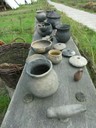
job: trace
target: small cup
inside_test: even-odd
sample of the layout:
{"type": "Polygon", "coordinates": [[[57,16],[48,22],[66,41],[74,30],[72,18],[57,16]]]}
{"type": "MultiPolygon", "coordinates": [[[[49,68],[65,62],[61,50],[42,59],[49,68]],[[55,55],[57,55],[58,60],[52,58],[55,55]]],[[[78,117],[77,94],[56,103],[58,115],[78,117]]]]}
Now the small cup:
{"type": "Polygon", "coordinates": [[[57,64],[61,62],[62,58],[62,52],[58,50],[54,49],[50,50],[48,53],[48,57],[52,62],[53,64],[57,64]]]}

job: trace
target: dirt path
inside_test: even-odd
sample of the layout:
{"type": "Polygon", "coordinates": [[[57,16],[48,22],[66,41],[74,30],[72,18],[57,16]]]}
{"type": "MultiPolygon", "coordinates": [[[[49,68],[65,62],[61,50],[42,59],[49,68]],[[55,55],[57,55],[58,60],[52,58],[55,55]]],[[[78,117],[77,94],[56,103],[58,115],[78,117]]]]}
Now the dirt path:
{"type": "Polygon", "coordinates": [[[96,14],[94,14],[80,10],[72,8],[72,7],[65,6],[65,5],[53,2],[52,2],[49,0],[47,0],[49,4],[53,5],[56,9],[65,13],[66,15],[74,20],[75,20],[80,23],[81,23],[91,29],[95,31],[96,31],[96,14]]]}

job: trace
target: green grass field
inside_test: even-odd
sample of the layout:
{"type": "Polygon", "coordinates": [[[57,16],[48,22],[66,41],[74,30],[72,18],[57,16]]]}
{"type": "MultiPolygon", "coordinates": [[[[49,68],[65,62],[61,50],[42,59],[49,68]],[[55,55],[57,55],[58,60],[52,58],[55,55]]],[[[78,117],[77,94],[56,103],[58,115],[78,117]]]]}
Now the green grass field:
{"type": "Polygon", "coordinates": [[[31,5],[21,6],[19,9],[15,10],[8,11],[0,14],[0,39],[4,41],[5,43],[9,43],[17,37],[19,36],[20,37],[24,38],[25,41],[29,43],[33,42],[32,41],[32,37],[34,30],[34,26],[35,18],[36,10],[44,8],[45,9],[47,5],[44,3],[47,3],[43,0],[41,1],[43,2],[38,1],[38,3],[35,3],[31,5]]]}

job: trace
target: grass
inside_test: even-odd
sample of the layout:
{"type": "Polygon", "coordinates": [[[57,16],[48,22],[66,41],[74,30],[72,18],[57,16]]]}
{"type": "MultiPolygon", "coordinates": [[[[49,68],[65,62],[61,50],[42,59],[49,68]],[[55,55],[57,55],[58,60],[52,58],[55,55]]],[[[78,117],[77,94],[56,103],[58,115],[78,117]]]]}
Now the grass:
{"type": "Polygon", "coordinates": [[[9,43],[17,37],[19,36],[20,37],[24,38],[25,41],[29,43],[31,43],[32,39],[32,37],[34,30],[35,18],[36,10],[43,8],[45,9],[46,8],[46,4],[44,3],[47,3],[43,0],[41,1],[43,2],[38,1],[37,5],[35,2],[34,5],[32,5],[20,6],[22,7],[16,10],[9,11],[1,13],[0,16],[1,14],[0,23],[0,39],[4,41],[5,43],[9,43]]]}

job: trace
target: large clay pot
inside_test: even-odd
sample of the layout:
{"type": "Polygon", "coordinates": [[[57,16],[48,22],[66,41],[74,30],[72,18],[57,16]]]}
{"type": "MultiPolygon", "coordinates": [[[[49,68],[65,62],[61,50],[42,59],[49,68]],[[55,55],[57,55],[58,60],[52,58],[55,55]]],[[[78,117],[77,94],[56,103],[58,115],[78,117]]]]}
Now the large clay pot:
{"type": "Polygon", "coordinates": [[[47,12],[47,22],[53,25],[52,26],[53,28],[57,28],[55,27],[58,26],[60,23],[61,25],[60,19],[60,15],[58,15],[56,11],[51,11],[47,12]]]}
{"type": "Polygon", "coordinates": [[[37,25],[37,29],[39,34],[44,37],[44,36],[49,35],[52,33],[52,27],[50,23],[42,23],[37,25]]]}
{"type": "Polygon", "coordinates": [[[32,93],[33,94],[38,97],[45,97],[49,96],[53,94],[57,91],[58,87],[58,78],[56,72],[53,70],[51,61],[47,59],[39,58],[35,59],[33,60],[35,61],[31,61],[27,60],[29,61],[26,65],[26,71],[29,77],[28,85],[29,89],[32,93]]]}
{"type": "Polygon", "coordinates": [[[40,10],[36,11],[37,15],[36,13],[36,18],[38,21],[39,22],[44,22],[44,21],[46,18],[46,12],[45,14],[44,10],[40,10]]]}
{"type": "Polygon", "coordinates": [[[64,24],[62,25],[60,25],[55,28],[57,28],[56,37],[57,41],[59,42],[66,43],[70,38],[70,25],[64,24]]]}

